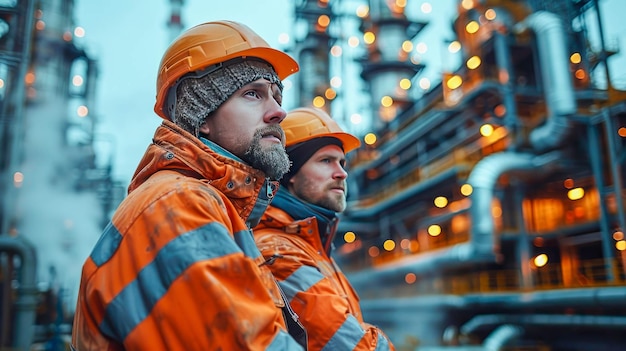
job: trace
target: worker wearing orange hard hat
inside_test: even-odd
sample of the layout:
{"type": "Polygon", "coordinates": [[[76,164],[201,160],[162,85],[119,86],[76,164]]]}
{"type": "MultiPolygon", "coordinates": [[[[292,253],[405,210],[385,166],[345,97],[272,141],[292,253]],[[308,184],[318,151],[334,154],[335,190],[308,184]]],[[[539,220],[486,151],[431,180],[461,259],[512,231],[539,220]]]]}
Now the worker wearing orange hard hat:
{"type": "Polygon", "coordinates": [[[346,154],[360,146],[360,141],[354,136],[343,131],[339,126],[325,111],[315,108],[299,108],[289,112],[281,124],[286,136],[286,149],[292,164],[290,171],[281,179],[281,186],[265,215],[254,229],[255,240],[267,263],[308,334],[308,350],[394,350],[394,346],[380,328],[364,322],[357,294],[331,256],[332,244],[338,221],[338,214],[345,210],[347,186],[346,154]]]}
{"type": "Polygon", "coordinates": [[[284,149],[285,137],[279,125],[287,113],[282,109],[282,80],[298,70],[298,64],[286,54],[272,48],[251,29],[242,24],[229,21],[218,21],[200,24],[182,33],[167,49],[161,61],[157,77],[155,112],[163,119],[135,172],[128,189],[128,195],[119,206],[84,265],[72,333],[72,347],[76,350],[304,350],[307,336],[283,296],[255,244],[250,228],[256,225],[278,188],[278,181],[289,168],[289,160],[284,149]]]}

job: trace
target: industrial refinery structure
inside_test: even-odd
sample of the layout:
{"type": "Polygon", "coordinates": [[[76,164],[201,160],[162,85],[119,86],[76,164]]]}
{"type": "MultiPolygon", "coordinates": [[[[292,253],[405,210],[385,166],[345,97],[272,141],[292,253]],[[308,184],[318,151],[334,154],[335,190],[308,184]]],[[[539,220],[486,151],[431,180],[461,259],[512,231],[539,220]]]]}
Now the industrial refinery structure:
{"type": "Polygon", "coordinates": [[[40,343],[63,345],[69,332],[75,300],[77,282],[67,279],[80,276],[79,257],[83,257],[82,247],[91,247],[100,234],[112,211],[125,194],[124,186],[112,177],[111,159],[100,159],[95,150],[111,143],[111,137],[96,133],[98,118],[95,103],[98,69],[96,58],[88,56],[76,39],[84,34],[74,21],[74,0],[20,0],[0,2],[0,149],[1,201],[0,220],[0,350],[27,350],[40,343]]]}
{"type": "MultiPolygon", "coordinates": [[[[420,31],[428,25],[406,18],[406,1],[369,0],[367,13],[360,13],[360,29],[367,44],[361,75],[371,96],[373,118],[371,134],[363,136],[366,143],[352,158],[350,172],[350,203],[340,223],[341,237],[336,238],[338,261],[360,294],[366,320],[381,326],[402,350],[619,350],[625,345],[626,307],[624,178],[626,127],[626,93],[612,86],[607,61],[619,48],[606,46],[602,31],[594,43],[589,28],[603,28],[598,1],[515,1],[459,0],[453,26],[457,37],[449,43],[461,49],[462,65],[442,75],[441,83],[417,99],[407,98],[406,82],[416,82],[422,67],[407,54],[408,43],[419,42],[420,31]]],[[[296,19],[310,20],[310,34],[296,46],[333,50],[333,13],[333,1],[303,1],[296,9],[296,19]]],[[[300,100],[322,106],[319,92],[325,89],[318,87],[300,100]]],[[[299,62],[324,62],[322,56],[299,62]]],[[[308,77],[306,63],[300,78],[308,77]]]]}
{"type": "MultiPolygon", "coordinates": [[[[302,66],[291,87],[298,105],[322,107],[346,126],[355,110],[361,111],[369,126],[356,131],[364,145],[349,157],[349,206],[341,219],[334,256],[359,293],[366,321],[379,325],[390,337],[398,350],[440,351],[447,350],[622,350],[626,342],[626,260],[624,171],[626,166],[626,93],[613,85],[608,62],[621,48],[606,43],[599,0],[459,0],[451,24],[455,37],[447,39],[451,51],[458,50],[459,65],[443,72],[438,84],[419,86],[426,65],[413,54],[429,22],[407,16],[412,0],[302,0],[294,2],[292,41],[287,49],[302,66]]],[[[79,241],[94,242],[125,190],[111,175],[110,160],[96,162],[95,144],[111,142],[93,130],[99,116],[93,108],[98,71],[97,58],[89,57],[73,38],[80,35],[73,22],[73,0],[19,1],[0,6],[0,63],[0,167],[2,199],[0,214],[0,348],[28,349],[26,345],[63,336],[67,321],[64,291],[58,291],[56,268],[80,269],[67,258],[79,241]]],[[[172,38],[184,27],[181,15],[185,1],[170,0],[172,14],[167,24],[172,38]]]]}

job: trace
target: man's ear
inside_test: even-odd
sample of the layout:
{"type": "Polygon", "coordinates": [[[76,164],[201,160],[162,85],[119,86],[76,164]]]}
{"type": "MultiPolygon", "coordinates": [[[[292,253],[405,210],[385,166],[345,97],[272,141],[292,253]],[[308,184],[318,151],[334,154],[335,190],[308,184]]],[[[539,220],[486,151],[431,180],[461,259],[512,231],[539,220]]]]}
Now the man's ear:
{"type": "Polygon", "coordinates": [[[291,193],[291,190],[293,187],[295,183],[295,175],[294,175],[290,177],[287,182],[287,191],[288,189],[291,193]]]}
{"type": "Polygon", "coordinates": [[[200,125],[199,129],[199,133],[203,134],[208,135],[210,131],[210,127],[208,125],[206,121],[205,121],[200,125]]]}

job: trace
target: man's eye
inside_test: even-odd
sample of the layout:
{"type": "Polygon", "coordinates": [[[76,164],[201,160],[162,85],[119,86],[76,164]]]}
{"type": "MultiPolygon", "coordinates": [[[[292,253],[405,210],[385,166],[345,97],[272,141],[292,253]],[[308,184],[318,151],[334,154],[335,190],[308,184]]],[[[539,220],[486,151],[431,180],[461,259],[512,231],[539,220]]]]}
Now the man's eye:
{"type": "Polygon", "coordinates": [[[257,92],[253,90],[248,90],[250,91],[246,91],[244,95],[251,96],[255,96],[253,97],[259,96],[257,92]]]}

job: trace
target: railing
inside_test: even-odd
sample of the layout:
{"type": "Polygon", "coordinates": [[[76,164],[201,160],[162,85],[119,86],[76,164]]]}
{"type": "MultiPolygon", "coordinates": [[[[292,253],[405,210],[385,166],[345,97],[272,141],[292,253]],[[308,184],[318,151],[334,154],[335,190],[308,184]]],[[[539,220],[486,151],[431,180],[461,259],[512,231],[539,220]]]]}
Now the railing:
{"type": "MultiPolygon", "coordinates": [[[[579,267],[572,273],[575,279],[564,279],[564,272],[558,262],[551,265],[532,269],[532,285],[531,290],[547,290],[605,286],[617,286],[626,285],[626,274],[622,259],[617,258],[610,261],[608,267],[606,261],[602,259],[579,261],[579,267]],[[607,280],[609,276],[615,277],[612,281],[607,280]]],[[[517,291],[527,290],[522,287],[520,270],[506,270],[504,271],[484,271],[467,274],[463,276],[453,276],[442,278],[448,282],[440,293],[460,294],[517,291]]]]}
{"type": "MultiPolygon", "coordinates": [[[[542,290],[570,289],[591,287],[626,286],[626,272],[623,259],[617,258],[607,262],[601,259],[586,260],[578,262],[578,268],[573,272],[568,272],[574,275],[577,279],[565,279],[561,266],[558,262],[551,265],[532,269],[532,283],[530,287],[523,287],[521,273],[519,269],[479,271],[460,274],[454,274],[422,279],[418,278],[416,282],[412,284],[403,283],[389,290],[390,296],[384,297],[400,297],[445,294],[458,295],[512,292],[524,292],[542,290]],[[613,280],[607,280],[608,276],[614,276],[613,280]]],[[[371,297],[367,291],[362,292],[363,297],[371,297]]],[[[376,296],[380,297],[380,291],[376,291],[376,296]]]]}

